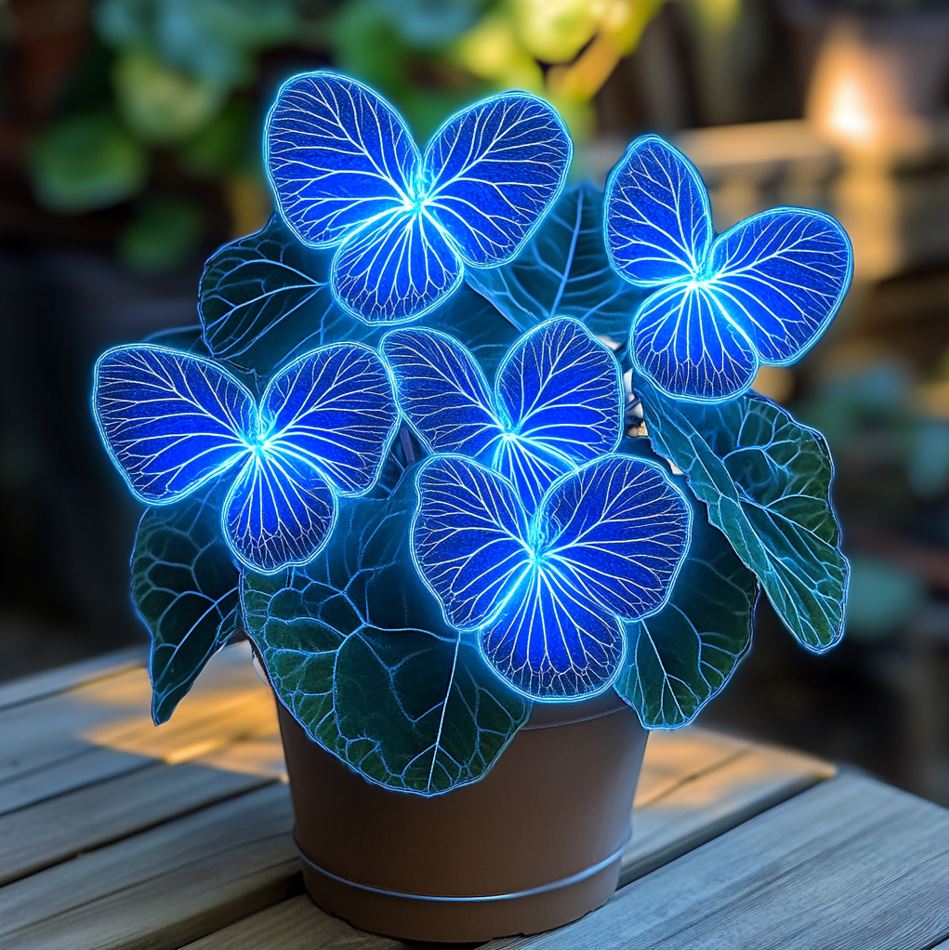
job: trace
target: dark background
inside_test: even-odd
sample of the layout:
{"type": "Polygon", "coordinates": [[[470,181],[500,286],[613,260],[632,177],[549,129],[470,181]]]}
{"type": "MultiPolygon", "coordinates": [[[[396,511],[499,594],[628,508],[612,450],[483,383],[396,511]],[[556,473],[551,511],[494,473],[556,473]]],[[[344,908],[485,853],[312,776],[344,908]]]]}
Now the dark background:
{"type": "Polygon", "coordinates": [[[856,255],[854,287],[832,330],[799,369],[764,371],[756,386],[828,434],[837,464],[836,498],[854,571],[845,643],[826,657],[806,655],[763,607],[754,651],[702,722],[784,742],[862,766],[904,787],[949,803],[949,31],[949,7],[943,2],[828,0],[359,0],[345,3],[279,0],[14,0],[0,6],[0,316],[4,424],[0,468],[4,563],[0,592],[0,680],[145,639],[128,601],[128,557],[138,511],[98,445],[87,404],[92,361],[108,345],[195,320],[195,292],[203,260],[220,243],[260,226],[270,210],[259,162],[260,119],[278,83],[295,70],[331,64],[379,86],[402,109],[422,139],[453,109],[491,90],[520,86],[546,95],[563,111],[577,140],[579,171],[600,181],[632,136],[651,128],[669,135],[689,153],[708,179],[719,229],[767,206],[783,203],[819,206],[840,217],[853,239],[856,255]]]}

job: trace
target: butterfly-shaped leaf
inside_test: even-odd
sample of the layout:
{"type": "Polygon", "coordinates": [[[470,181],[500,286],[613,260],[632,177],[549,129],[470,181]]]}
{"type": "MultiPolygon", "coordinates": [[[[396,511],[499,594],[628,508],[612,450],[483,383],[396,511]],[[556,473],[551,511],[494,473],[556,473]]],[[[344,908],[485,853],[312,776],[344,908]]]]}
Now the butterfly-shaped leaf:
{"type": "Polygon", "coordinates": [[[687,475],[692,492],[707,506],[710,523],[723,532],[744,564],[755,573],[773,607],[797,640],[810,651],[823,653],[841,639],[850,567],[840,548],[840,526],[829,499],[834,467],[825,441],[819,433],[796,422],[787,411],[753,392],[726,403],[711,405],[688,404],[665,396],[640,375],[634,379],[634,390],[641,399],[649,438],[658,453],[669,459],[687,475]]]}
{"type": "Polygon", "coordinates": [[[282,86],[266,121],[265,162],[281,216],[302,242],[313,247],[336,247],[329,274],[333,294],[343,309],[368,322],[390,323],[416,319],[441,304],[461,286],[466,268],[494,267],[515,257],[562,190],[573,147],[558,114],[546,102],[523,92],[502,93],[475,104],[446,120],[421,153],[398,112],[372,88],[327,70],[294,76],[282,86]]]}
{"type": "MultiPolygon", "coordinates": [[[[202,275],[199,292],[199,310],[209,354],[266,380],[277,368],[316,347],[344,341],[361,342],[375,347],[387,328],[385,324],[368,324],[337,305],[328,282],[332,256],[330,252],[304,246],[277,214],[264,228],[221,247],[209,260],[202,275]]],[[[447,303],[423,318],[424,324],[459,334],[484,364],[495,365],[518,332],[485,298],[468,288],[461,288],[447,303]]]]}
{"type": "Polygon", "coordinates": [[[429,451],[458,453],[477,459],[514,481],[524,504],[531,510],[554,480],[581,464],[613,451],[621,436],[623,394],[618,365],[609,350],[575,319],[559,318],[545,322],[519,338],[499,366],[492,391],[471,352],[452,336],[417,327],[391,331],[383,340],[382,351],[393,372],[400,409],[429,451]]]}
{"type": "Polygon", "coordinates": [[[309,565],[274,576],[247,574],[243,594],[249,633],[260,651],[277,696],[313,739],[370,781],[391,789],[431,797],[483,778],[529,715],[531,705],[506,687],[483,663],[475,644],[445,624],[438,605],[415,572],[408,544],[413,504],[411,485],[389,500],[346,499],[340,510],[340,529],[329,546],[309,565]]]}
{"type": "Polygon", "coordinates": [[[609,177],[606,190],[605,238],[610,257],[618,274],[634,286],[652,289],[635,314],[629,346],[636,366],[667,394],[687,400],[721,402],[747,391],[760,364],[786,365],[797,361],[825,332],[845,296],[852,276],[852,249],[846,233],[832,217],[810,209],[777,207],[747,219],[714,238],[706,189],[695,167],[680,153],[654,134],[636,139],[609,177]]]}
{"type": "Polygon", "coordinates": [[[326,542],[335,521],[337,496],[366,494],[376,483],[398,421],[387,371],[373,351],[355,344],[339,344],[313,350],[283,368],[268,384],[259,403],[233,375],[212,360],[148,343],[113,348],[96,363],[93,402],[96,421],[108,452],[135,496],[149,505],[168,505],[227,475],[230,488],[221,506],[221,528],[234,556],[247,567],[267,573],[308,561],[326,542]]]}
{"type": "Polygon", "coordinates": [[[467,283],[485,296],[515,324],[525,330],[546,319],[559,316],[576,317],[595,334],[620,342],[628,337],[631,315],[645,294],[620,278],[611,267],[603,236],[603,193],[591,183],[583,183],[566,190],[520,254],[511,262],[501,267],[483,270],[469,270],[466,274],[467,283]]]}
{"type": "MultiPolygon", "coordinates": [[[[691,723],[710,700],[720,693],[751,646],[752,624],[758,591],[755,576],[741,562],[722,533],[708,523],[705,507],[691,499],[693,532],[690,553],[676,581],[668,604],[655,614],[628,626],[629,653],[613,687],[637,712],[646,729],[675,729],[691,723]]],[[[625,440],[624,446],[635,454],[643,454],[638,444],[647,439],[625,440]]]]}
{"type": "Polygon", "coordinates": [[[156,725],[168,720],[212,655],[239,633],[239,571],[220,532],[220,498],[209,497],[200,491],[177,506],[150,508],[140,520],[132,556],[132,597],[139,615],[150,634],[149,674],[152,686],[152,715],[156,725]]]}
{"type": "Polygon", "coordinates": [[[478,630],[482,654],[498,675],[520,692],[536,700],[566,702],[590,697],[608,689],[627,656],[624,622],[641,619],[664,606],[689,545],[690,510],[682,494],[657,464],[620,455],[603,456],[553,482],[534,513],[526,511],[514,483],[476,462],[458,455],[436,455],[424,462],[416,478],[419,502],[411,540],[421,576],[443,606],[446,620],[456,628],[478,630]]]}

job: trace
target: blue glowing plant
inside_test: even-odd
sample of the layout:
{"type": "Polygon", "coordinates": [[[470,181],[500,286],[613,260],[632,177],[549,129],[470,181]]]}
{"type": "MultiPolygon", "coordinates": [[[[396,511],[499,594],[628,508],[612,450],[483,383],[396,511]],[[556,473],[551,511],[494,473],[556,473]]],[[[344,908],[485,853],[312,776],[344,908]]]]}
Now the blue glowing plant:
{"type": "Polygon", "coordinates": [[[690,510],[680,490],[656,464],[622,455],[600,457],[553,482],[530,518],[515,484],[463,456],[445,455],[428,459],[416,477],[419,505],[413,528],[413,549],[421,575],[442,604],[446,618],[456,628],[478,630],[484,659],[519,692],[535,700],[574,701],[598,694],[610,686],[627,654],[623,622],[639,620],[661,609],[668,598],[689,545],[690,510]]]}
{"type": "Polygon", "coordinates": [[[135,496],[148,505],[166,505],[180,500],[211,480],[237,470],[221,509],[222,530],[235,557],[248,568],[268,574],[312,559],[327,541],[335,521],[337,494],[363,494],[375,484],[398,421],[388,374],[373,351],[355,344],[337,344],[309,352],[279,372],[269,383],[259,403],[235,377],[213,361],[160,346],[139,344],[113,348],[102,355],[95,367],[93,401],[95,416],[105,447],[135,496]]]}
{"type": "Polygon", "coordinates": [[[572,143],[560,118],[547,102],[525,93],[506,93],[485,99],[446,120],[421,154],[400,114],[378,93],[356,81],[325,70],[292,77],[281,88],[267,119],[264,141],[265,162],[280,213],[301,241],[313,247],[336,247],[330,282],[339,305],[368,322],[397,322],[417,318],[443,302],[462,283],[465,267],[496,267],[514,258],[562,190],[572,155],[572,143]]]}
{"type": "Polygon", "coordinates": [[[421,153],[392,105],[353,79],[317,71],[285,82],[267,119],[264,153],[278,207],[266,226],[221,248],[207,263],[199,289],[200,326],[106,352],[95,366],[93,411],[107,449],[134,494],[146,504],[133,551],[133,599],[152,640],[153,717],[165,721],[215,651],[247,634],[278,698],[312,739],[370,782],[419,796],[439,795],[482,778],[529,718],[533,703],[573,703],[610,692],[633,708],[646,728],[677,728],[691,721],[723,689],[750,648],[756,604],[762,593],[797,641],[813,653],[829,650],[842,636],[849,572],[830,495],[833,467],[824,438],[749,388],[758,365],[793,362],[814,343],[837,311],[850,279],[851,247],[839,225],[820,212],[778,207],[713,236],[705,187],[688,159],[653,135],[635,141],[602,191],[585,183],[561,192],[572,150],[561,121],[548,105],[522,92],[497,95],[450,118],[421,153]]]}
{"type": "Polygon", "coordinates": [[[576,320],[561,318],[548,321],[521,337],[499,365],[492,393],[473,355],[452,336],[426,329],[394,329],[382,340],[382,353],[392,369],[400,409],[429,452],[458,453],[481,461],[513,482],[526,508],[533,509],[556,477],[616,448],[622,434],[623,396],[619,367],[611,353],[576,320]]]}
{"type": "Polygon", "coordinates": [[[707,192],[697,170],[682,154],[655,135],[638,138],[610,174],[606,189],[605,240],[614,269],[631,284],[653,290],[640,306],[633,321],[630,350],[637,367],[668,395],[699,401],[720,401],[738,396],[750,388],[759,364],[786,365],[797,361],[821,336],[838,310],[852,275],[852,252],[848,236],[831,216],[808,209],[778,207],[749,218],[714,238],[707,192]]]}

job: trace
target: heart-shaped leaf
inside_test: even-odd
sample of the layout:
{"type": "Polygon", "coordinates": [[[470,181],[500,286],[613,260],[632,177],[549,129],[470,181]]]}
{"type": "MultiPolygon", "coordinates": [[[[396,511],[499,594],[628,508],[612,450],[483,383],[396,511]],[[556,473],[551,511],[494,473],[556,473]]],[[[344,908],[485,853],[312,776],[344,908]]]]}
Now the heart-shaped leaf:
{"type": "Polygon", "coordinates": [[[524,249],[513,262],[505,266],[485,270],[467,269],[467,283],[486,297],[510,320],[523,330],[554,316],[573,316],[583,321],[593,333],[619,341],[627,338],[635,309],[644,295],[616,275],[609,263],[603,236],[603,194],[591,183],[582,183],[566,191],[524,249]]]}
{"type": "Polygon", "coordinates": [[[725,536],[708,523],[705,507],[693,501],[692,540],[689,555],[677,579],[671,599],[661,611],[637,623],[628,624],[629,650],[627,661],[614,685],[615,691],[635,709],[646,729],[670,729],[685,726],[722,690],[751,646],[752,622],[759,589],[754,576],[737,557],[725,536]]]}
{"type": "MultiPolygon", "coordinates": [[[[317,250],[303,245],[276,214],[264,228],[221,247],[208,261],[200,282],[199,309],[206,343],[213,356],[228,360],[266,379],[277,368],[310,349],[343,339],[375,345],[388,327],[384,324],[366,324],[336,305],[328,282],[333,251],[317,250]]],[[[463,338],[489,368],[494,365],[517,335],[517,329],[482,296],[463,286],[445,303],[419,322],[463,338]]]]}
{"type": "Polygon", "coordinates": [[[634,379],[634,390],[641,400],[649,438],[655,449],[685,473],[692,490],[708,507],[709,521],[724,533],[743,563],[754,572],[779,616],[798,641],[809,650],[821,654],[841,639],[850,566],[840,548],[840,527],[829,497],[834,468],[825,440],[818,432],[796,422],[787,411],[753,392],[727,402],[715,404],[688,403],[666,397],[641,376],[634,379]]]}
{"type": "Polygon", "coordinates": [[[278,698],[316,741],[370,781],[394,789],[430,797],[476,781],[485,774],[529,715],[531,705],[505,686],[484,664],[474,640],[463,637],[444,623],[438,604],[419,578],[408,547],[414,504],[414,487],[407,484],[390,500],[352,499],[343,502],[333,540],[324,553],[308,565],[274,576],[245,574],[244,601],[249,634],[259,650],[278,698]]]}
{"type": "Polygon", "coordinates": [[[220,523],[220,492],[189,497],[176,505],[149,508],[140,520],[132,556],[132,596],[137,610],[151,637],[149,672],[153,688],[152,715],[156,725],[167,720],[212,655],[239,633],[239,574],[222,535],[220,523]]]}

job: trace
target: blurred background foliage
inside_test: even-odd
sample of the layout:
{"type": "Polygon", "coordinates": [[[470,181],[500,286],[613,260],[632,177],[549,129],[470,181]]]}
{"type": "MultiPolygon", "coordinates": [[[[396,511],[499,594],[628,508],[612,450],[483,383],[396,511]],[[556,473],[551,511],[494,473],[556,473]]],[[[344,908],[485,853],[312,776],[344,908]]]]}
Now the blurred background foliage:
{"type": "Polygon", "coordinates": [[[941,0],[9,0],[0,4],[0,276],[4,289],[3,339],[9,370],[0,379],[4,419],[0,464],[4,549],[17,552],[4,575],[0,608],[0,678],[143,638],[128,603],[128,548],[137,514],[99,451],[87,409],[89,367],[104,346],[195,321],[195,290],[204,260],[217,245],[261,226],[271,210],[260,162],[261,122],[278,84],[293,72],[327,65],[379,87],[404,113],[421,141],[454,109],[491,92],[516,86],[546,97],[562,112],[578,143],[575,175],[601,181],[628,141],[642,131],[659,130],[684,147],[708,178],[719,229],[770,205],[803,203],[838,214],[855,240],[855,287],[830,334],[798,368],[763,371],[757,387],[826,433],[837,463],[836,497],[854,570],[845,644],[819,660],[795,650],[765,614],[755,648],[726,695],[711,706],[706,720],[860,762],[898,783],[949,801],[949,228],[949,4],[941,0]]]}

